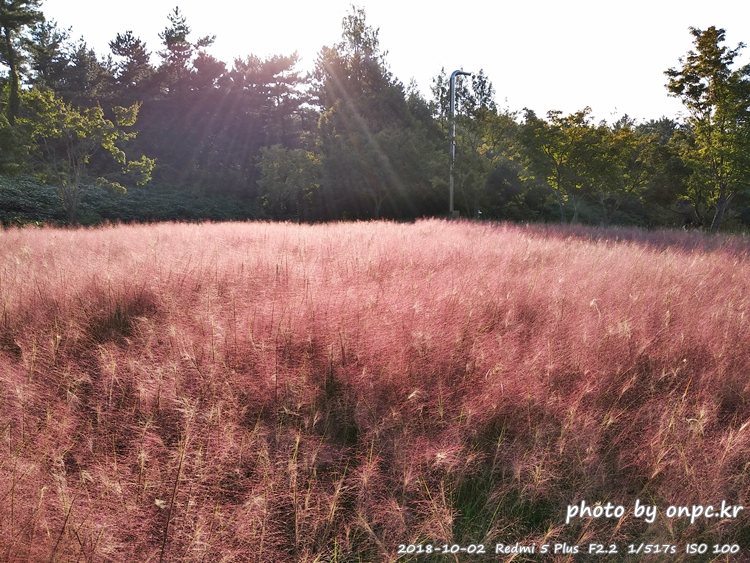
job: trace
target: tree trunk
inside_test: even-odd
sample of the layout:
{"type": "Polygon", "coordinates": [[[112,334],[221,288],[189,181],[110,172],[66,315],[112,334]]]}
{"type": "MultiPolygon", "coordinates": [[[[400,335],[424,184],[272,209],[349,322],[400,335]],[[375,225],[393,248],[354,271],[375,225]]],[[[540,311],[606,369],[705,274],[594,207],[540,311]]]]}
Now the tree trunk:
{"type": "Polygon", "coordinates": [[[556,166],[555,174],[556,178],[556,189],[554,189],[558,202],[561,214],[561,220],[562,224],[567,224],[567,220],[562,193],[561,193],[563,189],[562,185],[561,174],[558,166],[556,166]]]}
{"type": "Polygon", "coordinates": [[[61,188],[60,193],[66,216],[66,220],[69,225],[77,225],[77,209],[80,197],[76,190],[73,190],[65,188],[61,188]]]}
{"type": "Polygon", "coordinates": [[[730,194],[726,196],[720,196],[716,204],[716,210],[710,229],[712,233],[718,232],[722,222],[725,214],[734,195],[735,194],[730,194]]]}
{"type": "Polygon", "coordinates": [[[8,28],[3,28],[3,34],[5,41],[9,71],[10,89],[9,94],[7,116],[9,124],[14,125],[20,106],[19,88],[20,88],[18,72],[16,67],[15,54],[12,42],[11,33],[8,28]]]}
{"type": "Polygon", "coordinates": [[[599,195],[599,200],[602,211],[603,220],[602,221],[602,226],[608,227],[610,223],[610,218],[609,211],[605,202],[604,194],[600,192],[599,195]]]}
{"type": "Polygon", "coordinates": [[[567,224],[567,220],[566,213],[563,200],[561,194],[558,193],[560,192],[556,192],[557,197],[561,215],[561,220],[562,224],[567,224]]]}

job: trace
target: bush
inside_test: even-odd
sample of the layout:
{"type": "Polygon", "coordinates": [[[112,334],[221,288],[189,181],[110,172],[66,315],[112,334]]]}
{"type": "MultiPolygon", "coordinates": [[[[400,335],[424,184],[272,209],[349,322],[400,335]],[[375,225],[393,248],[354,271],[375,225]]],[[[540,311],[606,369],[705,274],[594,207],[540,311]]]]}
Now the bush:
{"type": "MultiPolygon", "coordinates": [[[[129,223],[171,221],[228,221],[254,219],[261,215],[260,209],[253,204],[234,198],[204,195],[200,193],[161,187],[132,187],[123,195],[117,195],[102,189],[90,189],[85,192],[78,210],[78,222],[89,227],[107,222],[120,222],[129,223]]],[[[29,177],[12,177],[0,176],[0,221],[6,227],[11,225],[40,224],[61,225],[65,223],[65,213],[56,188],[29,177]]]]}

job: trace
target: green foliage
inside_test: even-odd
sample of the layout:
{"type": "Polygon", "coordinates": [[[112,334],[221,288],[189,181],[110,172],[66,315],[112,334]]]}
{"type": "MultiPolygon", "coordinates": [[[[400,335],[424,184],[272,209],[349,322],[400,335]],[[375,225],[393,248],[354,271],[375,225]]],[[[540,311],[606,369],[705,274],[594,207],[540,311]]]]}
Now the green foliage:
{"type": "Polygon", "coordinates": [[[525,187],[520,178],[522,170],[517,145],[518,126],[515,114],[507,111],[497,113],[491,98],[478,106],[465,106],[469,115],[457,115],[457,148],[455,174],[459,205],[469,217],[505,218],[516,216],[518,212],[530,218],[521,208],[525,206],[525,187]]]}
{"type": "Polygon", "coordinates": [[[324,47],[318,60],[314,76],[314,100],[321,113],[317,132],[323,157],[322,195],[325,218],[369,218],[414,216],[431,203],[437,144],[428,137],[428,128],[409,110],[420,107],[413,98],[409,104],[402,84],[393,78],[385,63],[385,54],[379,50],[378,31],[367,25],[363,10],[352,7],[351,13],[342,21],[342,41],[333,47],[324,47]]]}
{"type": "MultiPolygon", "coordinates": [[[[299,115],[301,105],[307,101],[307,97],[301,90],[304,81],[296,67],[299,61],[299,56],[295,53],[290,56],[273,55],[264,59],[251,55],[241,59],[235,59],[233,67],[226,77],[229,102],[230,107],[243,109],[241,114],[255,122],[266,140],[266,146],[277,144],[288,146],[296,144],[296,138],[299,134],[299,115]]],[[[238,116],[232,115],[232,120],[238,116]]]]}
{"type": "MultiPolygon", "coordinates": [[[[234,198],[222,197],[210,197],[194,192],[160,186],[136,187],[129,188],[126,194],[118,196],[106,190],[88,190],[82,195],[77,214],[78,223],[82,225],[98,225],[107,221],[112,222],[201,221],[237,221],[262,218],[262,209],[234,198]]],[[[66,215],[60,204],[58,190],[53,186],[42,183],[38,179],[26,176],[7,177],[0,175],[0,222],[3,226],[33,224],[62,224],[66,222],[66,215]]]]}
{"type": "Polygon", "coordinates": [[[688,184],[689,196],[698,215],[708,220],[708,213],[712,210],[711,229],[717,231],[732,200],[738,195],[747,191],[750,184],[750,64],[735,70],[730,68],[743,45],[731,50],[721,44],[725,38],[725,31],[712,26],[704,31],[691,27],[696,51],[689,51],[686,59],[680,59],[681,69],[671,68],[664,73],[670,78],[667,87],[671,95],[680,99],[689,112],[688,123],[692,135],[684,136],[679,146],[681,155],[692,171],[688,184]]]}
{"type": "MultiPolygon", "coordinates": [[[[523,168],[519,151],[517,114],[506,109],[499,111],[494,100],[494,88],[482,68],[469,79],[460,75],[456,77],[455,89],[456,127],[456,157],[454,171],[456,198],[455,204],[463,216],[490,219],[532,220],[538,218],[539,211],[528,206],[537,207],[540,193],[533,182],[523,181],[523,168]]],[[[450,101],[449,80],[443,68],[440,74],[433,79],[431,111],[442,132],[443,141],[447,146],[450,127],[450,101]]],[[[540,201],[547,199],[545,193],[540,201]]]]}
{"type": "Polygon", "coordinates": [[[119,166],[121,173],[130,175],[138,185],[148,183],[156,161],[143,156],[138,160],[128,160],[119,143],[135,137],[133,133],[126,133],[120,128],[132,126],[136,121],[139,105],[135,104],[128,108],[114,107],[115,121],[107,120],[101,107],[79,110],[57,97],[50,90],[42,91],[36,88],[23,93],[24,111],[18,127],[27,140],[30,152],[35,160],[35,167],[40,178],[57,186],[69,223],[77,222],[77,210],[83,193],[93,184],[124,194],[126,190],[122,184],[105,176],[91,177],[89,167],[92,156],[102,149],[108,153],[119,166]]]}
{"type": "Polygon", "coordinates": [[[277,144],[269,148],[262,147],[260,165],[261,176],[258,182],[261,191],[262,205],[265,212],[272,218],[281,220],[292,219],[299,221],[312,220],[311,212],[314,199],[320,186],[320,160],[314,154],[303,149],[289,150],[277,144]]]}
{"type": "Polygon", "coordinates": [[[70,42],[70,30],[60,30],[55,22],[39,22],[23,37],[23,44],[29,64],[24,77],[27,84],[42,89],[50,89],[67,102],[78,108],[90,108],[110,100],[114,96],[115,80],[112,59],[99,59],[95,51],[89,47],[83,38],[74,42],[70,42]]]}
{"type": "Polygon", "coordinates": [[[7,177],[0,175],[0,222],[3,226],[33,224],[59,224],[64,217],[59,204],[59,197],[55,188],[44,184],[34,178],[26,176],[7,177]]]}
{"type": "MultiPolygon", "coordinates": [[[[59,187],[68,221],[92,224],[108,219],[153,220],[157,217],[189,219],[256,216],[301,221],[381,218],[406,219],[447,212],[448,174],[449,89],[445,68],[433,81],[431,102],[424,100],[414,82],[407,88],[391,74],[377,29],[368,24],[364,9],[352,6],[341,21],[341,41],[321,49],[314,72],[306,76],[298,70],[298,54],[236,58],[230,68],[207,52],[215,37],[192,38],[186,17],[177,7],[169,13],[154,66],[145,43],[130,30],[116,35],[106,58],[98,57],[83,39],[70,43],[70,33],[43,19],[38,0],[3,0],[0,4],[0,62],[11,70],[1,79],[0,174],[34,173],[59,187]],[[149,201],[143,211],[129,207],[130,196],[116,204],[110,195],[147,181],[153,173],[156,184],[171,188],[149,201]],[[227,202],[220,204],[208,195],[223,195],[227,202]],[[29,97],[24,110],[20,97],[29,97]]],[[[683,220],[735,229],[750,216],[750,69],[731,69],[740,49],[723,48],[724,30],[710,28],[705,31],[692,29],[696,47],[677,68],[668,70],[670,94],[683,100],[690,114],[684,126],[667,119],[638,124],[626,116],[613,124],[595,123],[588,108],[567,116],[551,110],[544,118],[497,109],[494,86],[482,69],[456,81],[456,119],[455,205],[463,217],[521,221],[569,220],[602,224],[679,225],[683,220]]]]}
{"type": "Polygon", "coordinates": [[[69,57],[67,52],[70,30],[60,30],[55,21],[50,22],[41,22],[32,28],[24,42],[24,46],[28,53],[29,63],[31,74],[29,81],[32,85],[47,87],[59,92],[68,75],[68,70],[69,57]]]}
{"type": "Polygon", "coordinates": [[[592,187],[591,199],[599,204],[602,216],[602,224],[609,225],[626,202],[640,202],[655,172],[651,155],[659,144],[655,135],[638,134],[634,127],[634,121],[625,116],[609,127],[603,124],[596,128],[599,138],[600,153],[593,156],[590,168],[591,176],[589,180],[592,187]]]}
{"type": "Polygon", "coordinates": [[[263,212],[253,204],[229,197],[208,196],[197,192],[161,186],[136,187],[128,189],[126,194],[118,196],[106,190],[90,190],[85,193],[79,207],[79,224],[94,225],[106,222],[142,222],[146,223],[165,221],[238,221],[261,218],[263,212]]]}
{"type": "Polygon", "coordinates": [[[1,0],[0,5],[0,61],[9,67],[9,94],[6,109],[6,115],[10,124],[13,125],[18,114],[20,105],[20,85],[19,68],[22,58],[19,38],[25,28],[45,19],[39,8],[42,0],[1,0]]]}
{"type": "Polygon", "coordinates": [[[76,108],[88,108],[96,106],[110,97],[113,80],[110,68],[104,62],[99,60],[95,52],[81,39],[76,43],[64,54],[66,65],[61,81],[57,86],[57,94],[76,108]]]}
{"type": "Polygon", "coordinates": [[[154,178],[156,182],[178,186],[188,191],[198,189],[206,193],[243,198],[247,201],[256,201],[260,196],[258,184],[260,149],[278,144],[290,149],[301,148],[302,119],[307,119],[308,130],[314,120],[304,116],[312,110],[301,107],[306,100],[303,90],[304,79],[296,68],[298,55],[274,56],[263,59],[252,55],[235,59],[231,70],[203,50],[210,45],[211,37],[192,41],[185,16],[174,11],[169,17],[170,24],[161,35],[163,46],[161,63],[154,73],[147,63],[145,45],[131,34],[120,36],[111,45],[115,59],[116,100],[119,105],[130,105],[136,100],[142,101],[139,121],[135,127],[140,136],[129,145],[159,161],[154,178]]]}
{"type": "Polygon", "coordinates": [[[0,113],[0,173],[5,174],[14,174],[22,171],[25,158],[25,153],[23,145],[19,140],[17,132],[15,128],[11,126],[6,116],[0,113]]]}
{"type": "MultiPolygon", "coordinates": [[[[641,157],[646,166],[651,168],[652,173],[647,186],[642,195],[645,213],[649,217],[648,221],[652,224],[661,224],[668,223],[669,219],[660,220],[658,216],[665,211],[673,216],[681,216],[679,210],[673,209],[676,203],[688,197],[687,185],[690,169],[680,156],[678,147],[679,141],[687,132],[674,121],[665,117],[658,120],[652,120],[639,124],[635,129],[637,135],[645,136],[653,140],[641,157]]],[[[690,218],[697,224],[701,220],[692,211],[690,218]]]]}
{"type": "Polygon", "coordinates": [[[198,50],[209,46],[215,41],[215,36],[207,36],[199,38],[194,44],[187,39],[191,32],[191,28],[187,25],[186,20],[179,7],[175,7],[168,17],[170,24],[159,36],[165,48],[158,53],[163,58],[163,63],[159,70],[163,85],[168,91],[182,90],[185,86],[185,80],[190,72],[189,64],[198,50]]]}
{"type": "Polygon", "coordinates": [[[546,121],[537,117],[533,111],[526,110],[525,119],[520,134],[521,143],[531,172],[534,177],[545,181],[553,191],[559,207],[561,220],[567,222],[566,203],[571,203],[574,209],[573,222],[578,219],[579,207],[585,196],[590,195],[592,188],[592,182],[602,162],[602,132],[591,123],[590,107],[567,116],[562,116],[562,112],[556,111],[548,112],[546,121]]]}
{"type": "Polygon", "coordinates": [[[120,96],[139,89],[150,80],[155,71],[150,62],[150,54],[141,40],[133,35],[132,30],[122,34],[118,33],[115,39],[108,44],[112,52],[117,59],[114,72],[118,87],[121,91],[120,96]]]}

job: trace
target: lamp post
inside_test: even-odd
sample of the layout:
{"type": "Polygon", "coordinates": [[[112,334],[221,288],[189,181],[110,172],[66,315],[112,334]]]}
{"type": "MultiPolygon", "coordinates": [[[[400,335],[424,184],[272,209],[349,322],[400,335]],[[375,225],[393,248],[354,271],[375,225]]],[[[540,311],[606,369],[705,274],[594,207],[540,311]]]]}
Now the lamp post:
{"type": "Polygon", "coordinates": [[[450,200],[449,217],[454,218],[458,216],[458,212],[454,210],[454,190],[453,173],[456,149],[455,136],[455,78],[460,75],[471,76],[471,73],[459,70],[455,70],[450,77],[450,103],[451,125],[450,155],[451,154],[449,187],[450,200]]]}

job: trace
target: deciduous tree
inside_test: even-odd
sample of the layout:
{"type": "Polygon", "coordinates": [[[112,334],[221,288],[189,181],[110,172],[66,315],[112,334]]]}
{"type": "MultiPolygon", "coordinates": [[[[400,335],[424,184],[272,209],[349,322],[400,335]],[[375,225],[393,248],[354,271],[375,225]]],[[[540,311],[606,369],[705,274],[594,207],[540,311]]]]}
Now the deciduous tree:
{"type": "Polygon", "coordinates": [[[119,193],[125,193],[125,187],[109,175],[93,177],[89,169],[90,160],[98,151],[105,151],[116,161],[120,172],[117,176],[130,175],[137,185],[149,182],[155,161],[144,156],[137,160],[128,160],[124,151],[118,144],[135,136],[121,128],[134,126],[138,115],[139,103],[128,107],[113,107],[114,121],[105,118],[102,108],[98,106],[80,110],[65,102],[49,90],[32,89],[22,95],[23,106],[18,121],[18,129],[24,133],[31,153],[35,156],[38,175],[47,182],[56,185],[69,222],[76,223],[78,206],[85,190],[94,185],[107,188],[119,193]]]}
{"type": "Polygon", "coordinates": [[[292,219],[298,221],[311,220],[313,216],[314,199],[320,186],[320,160],[315,154],[303,149],[287,149],[279,145],[275,145],[269,148],[262,148],[260,163],[261,178],[257,181],[262,193],[261,199],[263,208],[273,219],[282,220],[292,219]]]}
{"type": "Polygon", "coordinates": [[[560,111],[552,111],[548,112],[546,121],[537,117],[533,111],[526,109],[524,122],[519,132],[519,137],[532,175],[538,179],[545,181],[553,191],[559,207],[562,222],[567,222],[566,203],[570,202],[573,206],[574,212],[572,222],[578,221],[579,207],[585,195],[592,189],[597,173],[596,168],[600,166],[602,146],[600,133],[591,122],[589,107],[565,117],[560,111]]]}
{"type": "Polygon", "coordinates": [[[705,202],[709,211],[713,211],[711,231],[718,230],[733,199],[750,188],[750,64],[737,69],[731,68],[743,45],[739,44],[734,50],[722,45],[725,40],[725,30],[712,26],[705,30],[690,27],[696,49],[688,52],[687,57],[680,59],[681,67],[671,68],[665,72],[669,80],[666,86],[671,95],[680,99],[688,111],[687,123],[693,135],[682,144],[682,157],[693,170],[688,184],[693,200],[705,202]]]}
{"type": "Polygon", "coordinates": [[[628,200],[632,204],[639,204],[655,173],[655,161],[653,153],[658,149],[658,141],[655,134],[639,133],[635,127],[635,122],[626,115],[609,127],[603,122],[596,127],[599,139],[599,150],[592,154],[589,164],[589,175],[592,185],[591,196],[600,206],[602,214],[602,222],[605,226],[611,223],[615,215],[628,200]]]}

